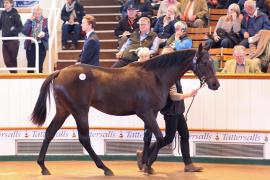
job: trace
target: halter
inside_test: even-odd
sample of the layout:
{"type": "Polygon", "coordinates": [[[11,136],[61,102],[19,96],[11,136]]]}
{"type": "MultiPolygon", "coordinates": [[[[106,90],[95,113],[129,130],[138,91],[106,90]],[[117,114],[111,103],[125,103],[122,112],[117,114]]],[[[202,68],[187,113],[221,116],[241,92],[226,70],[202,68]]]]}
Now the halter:
{"type": "Polygon", "coordinates": [[[198,60],[197,62],[198,56],[197,58],[198,51],[197,51],[192,61],[192,69],[196,76],[199,78],[200,82],[200,88],[206,83],[207,79],[205,75],[204,76],[203,74],[198,67],[198,60]],[[200,76],[198,75],[202,75],[203,76],[200,76]]]}

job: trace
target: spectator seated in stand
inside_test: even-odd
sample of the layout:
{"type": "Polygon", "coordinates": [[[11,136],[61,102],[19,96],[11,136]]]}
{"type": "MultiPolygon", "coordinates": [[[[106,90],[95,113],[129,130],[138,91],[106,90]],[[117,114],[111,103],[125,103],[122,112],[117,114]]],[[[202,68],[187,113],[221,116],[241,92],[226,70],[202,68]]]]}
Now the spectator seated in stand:
{"type": "Polygon", "coordinates": [[[165,46],[167,39],[169,39],[175,32],[174,25],[176,22],[177,12],[178,14],[177,8],[174,6],[170,6],[167,10],[167,11],[166,15],[159,17],[154,27],[154,29],[153,31],[157,33],[157,34],[160,39],[160,43],[159,47],[162,48],[165,46]]]}
{"type": "Polygon", "coordinates": [[[187,35],[187,24],[185,22],[179,21],[174,24],[175,30],[175,34],[172,35],[168,40],[166,44],[165,50],[166,49],[168,48],[174,50],[179,50],[192,48],[192,41],[187,35]]]}
{"type": "Polygon", "coordinates": [[[128,0],[123,7],[121,13],[123,17],[126,16],[127,12],[127,8],[132,4],[137,10],[137,16],[140,17],[147,17],[151,18],[153,15],[153,10],[151,4],[152,3],[148,0],[128,0]]]}
{"type": "Polygon", "coordinates": [[[256,2],[252,0],[247,0],[246,2],[245,0],[244,8],[246,13],[243,18],[241,25],[241,33],[243,37],[243,40],[239,43],[242,45],[248,48],[250,45],[250,44],[254,44],[258,43],[255,41],[259,39],[257,38],[255,38],[258,34],[260,30],[264,29],[265,30],[269,30],[270,28],[270,23],[268,17],[262,12],[256,8],[256,2]]]}
{"type": "Polygon", "coordinates": [[[237,45],[234,47],[233,54],[234,59],[226,61],[224,69],[223,68],[222,73],[233,73],[231,74],[238,73],[261,73],[260,63],[260,60],[256,58],[257,59],[251,59],[247,58],[246,54],[246,48],[243,46],[241,45],[237,45]]]}
{"type": "Polygon", "coordinates": [[[179,7],[180,5],[180,3],[176,0],[165,0],[161,1],[158,11],[157,16],[158,17],[160,17],[166,15],[167,13],[168,8],[171,6],[179,7]]]}
{"type": "Polygon", "coordinates": [[[207,0],[182,0],[179,8],[180,10],[180,19],[181,21],[185,21],[189,27],[200,28],[204,27],[207,24],[208,8],[206,1],[207,0]]]}
{"type": "Polygon", "coordinates": [[[152,31],[151,30],[151,22],[149,18],[145,17],[141,17],[139,20],[139,31],[136,31],[132,33],[127,41],[116,55],[116,58],[120,60],[114,64],[113,67],[121,67],[138,60],[137,52],[138,48],[143,47],[148,47],[150,50],[151,56],[157,54],[159,43],[159,38],[158,38],[156,33],[152,31]]]}
{"type": "Polygon", "coordinates": [[[138,22],[138,18],[136,12],[137,14],[137,10],[132,3],[128,7],[127,11],[127,15],[126,16],[121,18],[121,19],[117,25],[114,31],[115,35],[118,39],[118,48],[121,49],[122,45],[126,42],[130,35],[132,33],[139,28],[138,22]]]}
{"type": "Polygon", "coordinates": [[[77,44],[79,37],[80,39],[81,26],[82,20],[84,15],[85,15],[83,7],[75,0],[66,0],[66,4],[63,7],[61,13],[61,19],[63,20],[62,31],[62,49],[64,50],[68,49],[67,45],[67,41],[70,34],[72,41],[72,43],[69,49],[73,50],[76,49],[77,44]]]}
{"type": "Polygon", "coordinates": [[[234,3],[229,6],[228,11],[226,16],[221,16],[219,19],[214,32],[213,37],[207,40],[206,45],[207,47],[212,48],[221,48],[219,47],[228,48],[232,48],[237,44],[239,43],[240,39],[239,32],[240,34],[241,26],[242,16],[240,13],[240,9],[238,5],[234,3]]]}
{"type": "MultiPolygon", "coordinates": [[[[269,8],[265,0],[256,0],[256,5],[257,9],[258,9],[262,12],[266,14],[268,17],[269,13],[269,8]]],[[[239,0],[238,3],[239,6],[242,13],[244,14],[246,13],[244,9],[244,5],[246,0],[239,0]]]]}

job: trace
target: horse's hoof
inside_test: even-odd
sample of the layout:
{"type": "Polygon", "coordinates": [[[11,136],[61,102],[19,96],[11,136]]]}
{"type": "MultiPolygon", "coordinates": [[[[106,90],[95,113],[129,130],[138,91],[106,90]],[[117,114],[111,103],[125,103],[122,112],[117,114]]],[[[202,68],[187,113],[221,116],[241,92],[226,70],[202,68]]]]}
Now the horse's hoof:
{"type": "Polygon", "coordinates": [[[143,170],[142,155],[143,157],[142,151],[138,150],[136,152],[137,161],[137,165],[139,169],[139,170],[143,170]]]}
{"type": "Polygon", "coordinates": [[[104,172],[105,176],[114,176],[114,173],[110,170],[108,170],[104,172]]]}
{"type": "Polygon", "coordinates": [[[151,167],[146,166],[148,165],[144,165],[144,169],[143,167],[144,171],[144,173],[146,173],[150,175],[155,174],[155,172],[153,168],[151,167]]]}
{"type": "Polygon", "coordinates": [[[42,170],[41,174],[42,172],[42,175],[51,175],[50,171],[48,170],[42,170]]]}

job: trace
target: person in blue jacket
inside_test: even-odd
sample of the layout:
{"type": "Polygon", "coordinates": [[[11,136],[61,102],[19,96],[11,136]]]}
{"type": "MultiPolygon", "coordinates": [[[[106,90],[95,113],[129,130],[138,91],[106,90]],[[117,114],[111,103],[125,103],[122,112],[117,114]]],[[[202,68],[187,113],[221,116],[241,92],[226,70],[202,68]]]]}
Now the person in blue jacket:
{"type": "Polygon", "coordinates": [[[182,21],[179,21],[174,24],[175,31],[175,35],[174,33],[168,40],[166,44],[166,48],[170,48],[174,50],[179,50],[192,48],[192,41],[187,35],[187,25],[186,23],[182,21]]]}

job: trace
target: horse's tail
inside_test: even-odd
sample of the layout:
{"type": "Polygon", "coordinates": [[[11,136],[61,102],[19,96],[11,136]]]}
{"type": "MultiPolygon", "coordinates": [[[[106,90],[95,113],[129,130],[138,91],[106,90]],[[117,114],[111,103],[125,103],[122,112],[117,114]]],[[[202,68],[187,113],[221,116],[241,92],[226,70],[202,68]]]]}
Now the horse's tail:
{"type": "Polygon", "coordinates": [[[41,126],[43,125],[46,119],[47,112],[46,101],[48,96],[49,100],[50,103],[50,88],[53,80],[58,76],[60,71],[56,71],[47,77],[45,81],[44,81],[40,90],[40,93],[34,108],[33,112],[32,112],[30,121],[32,121],[32,123],[36,125],[41,126]]]}

